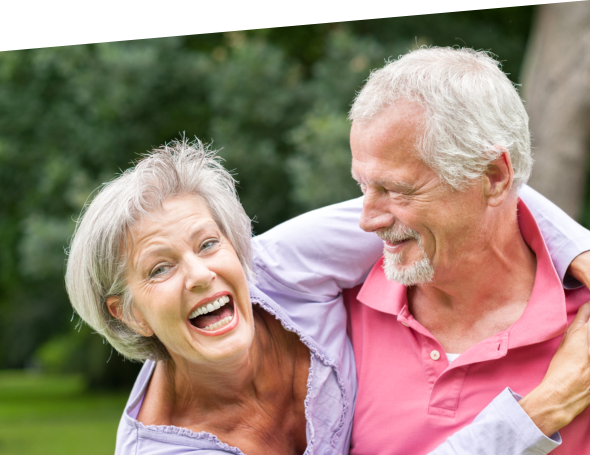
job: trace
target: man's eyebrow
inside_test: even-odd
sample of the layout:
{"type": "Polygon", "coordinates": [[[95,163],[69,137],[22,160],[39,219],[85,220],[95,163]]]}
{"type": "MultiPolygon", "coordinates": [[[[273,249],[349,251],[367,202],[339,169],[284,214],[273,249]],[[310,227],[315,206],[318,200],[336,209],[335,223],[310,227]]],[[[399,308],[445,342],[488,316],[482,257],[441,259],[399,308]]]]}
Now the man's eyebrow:
{"type": "Polygon", "coordinates": [[[367,183],[374,186],[380,186],[380,187],[392,189],[392,188],[400,190],[400,191],[410,193],[414,191],[414,187],[408,183],[396,181],[394,180],[380,179],[365,181],[361,181],[355,173],[353,169],[351,169],[351,172],[353,179],[360,183],[367,183]]]}
{"type": "Polygon", "coordinates": [[[406,192],[410,192],[414,191],[414,187],[410,184],[393,180],[381,179],[371,180],[370,184],[374,185],[389,189],[397,189],[406,192]]]}

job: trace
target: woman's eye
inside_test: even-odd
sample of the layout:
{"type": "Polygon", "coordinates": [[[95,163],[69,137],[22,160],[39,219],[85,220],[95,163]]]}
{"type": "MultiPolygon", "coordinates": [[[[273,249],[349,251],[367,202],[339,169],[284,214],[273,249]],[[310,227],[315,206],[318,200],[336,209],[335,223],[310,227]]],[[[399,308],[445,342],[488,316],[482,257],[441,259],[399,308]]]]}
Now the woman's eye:
{"type": "Polygon", "coordinates": [[[160,275],[164,273],[168,270],[168,265],[164,264],[160,265],[159,265],[150,272],[150,278],[160,275]]]}
{"type": "Polygon", "coordinates": [[[209,239],[207,240],[201,244],[200,250],[203,251],[211,250],[213,248],[217,245],[218,245],[220,241],[217,239],[209,239]]]}

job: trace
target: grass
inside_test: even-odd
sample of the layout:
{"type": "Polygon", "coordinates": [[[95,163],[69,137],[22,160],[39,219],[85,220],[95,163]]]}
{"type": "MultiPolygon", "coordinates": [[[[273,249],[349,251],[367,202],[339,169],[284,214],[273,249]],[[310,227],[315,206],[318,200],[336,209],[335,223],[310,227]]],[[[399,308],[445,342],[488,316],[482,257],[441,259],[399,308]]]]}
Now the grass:
{"type": "Polygon", "coordinates": [[[51,376],[20,371],[9,371],[0,371],[0,454],[6,455],[102,455],[114,453],[117,426],[128,395],[121,393],[89,393],[85,391],[84,385],[80,378],[75,376],[51,376]]]}

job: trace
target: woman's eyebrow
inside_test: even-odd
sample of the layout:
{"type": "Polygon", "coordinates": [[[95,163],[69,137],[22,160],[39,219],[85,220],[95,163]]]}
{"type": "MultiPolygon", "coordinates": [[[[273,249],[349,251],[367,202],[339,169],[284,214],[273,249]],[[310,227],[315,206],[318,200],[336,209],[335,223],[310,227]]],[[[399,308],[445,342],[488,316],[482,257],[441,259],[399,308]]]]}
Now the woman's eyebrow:
{"type": "Polygon", "coordinates": [[[197,224],[192,228],[189,238],[192,243],[195,239],[197,237],[205,230],[209,228],[214,227],[216,230],[218,227],[216,222],[212,220],[208,220],[197,224]]]}
{"type": "Polygon", "coordinates": [[[166,254],[170,251],[170,247],[165,245],[156,245],[158,246],[149,247],[145,250],[143,250],[137,259],[136,265],[136,269],[140,270],[143,268],[143,264],[148,261],[150,257],[160,255],[166,254]]]}
{"type": "MultiPolygon", "coordinates": [[[[147,261],[151,256],[165,254],[171,252],[171,247],[166,244],[162,244],[156,241],[155,245],[146,247],[137,258],[136,264],[136,268],[140,269],[143,262],[147,261]]],[[[197,237],[205,230],[212,227],[217,228],[217,224],[212,220],[207,220],[202,222],[198,222],[190,229],[189,241],[194,242],[197,237]]]]}

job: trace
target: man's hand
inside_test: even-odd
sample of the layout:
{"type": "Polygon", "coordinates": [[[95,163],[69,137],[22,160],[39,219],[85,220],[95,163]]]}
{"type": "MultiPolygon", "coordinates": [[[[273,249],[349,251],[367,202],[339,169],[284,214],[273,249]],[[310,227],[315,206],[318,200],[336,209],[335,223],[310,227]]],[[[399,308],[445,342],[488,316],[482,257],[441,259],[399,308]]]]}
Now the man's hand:
{"type": "Polygon", "coordinates": [[[590,404],[590,350],[589,346],[590,330],[590,301],[580,308],[576,317],[566,332],[558,349],[541,384],[522,399],[519,403],[537,426],[548,437],[568,424],[590,404]]]}

